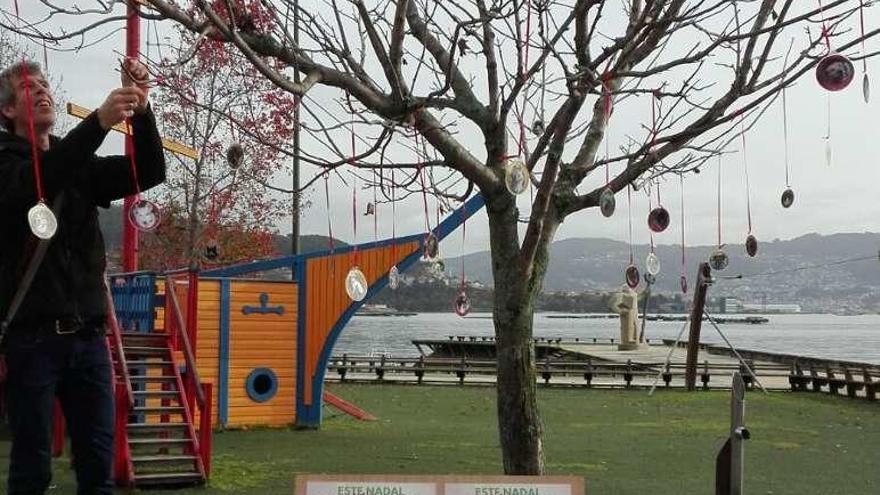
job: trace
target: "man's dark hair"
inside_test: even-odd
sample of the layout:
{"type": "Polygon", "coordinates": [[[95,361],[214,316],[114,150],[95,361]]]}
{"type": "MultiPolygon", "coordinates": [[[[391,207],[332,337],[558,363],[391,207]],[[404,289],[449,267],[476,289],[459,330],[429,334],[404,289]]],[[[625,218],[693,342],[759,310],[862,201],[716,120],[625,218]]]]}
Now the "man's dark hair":
{"type": "MultiPolygon", "coordinates": [[[[0,109],[15,103],[15,89],[14,84],[15,80],[21,77],[22,67],[26,68],[28,74],[35,75],[42,75],[42,71],[40,65],[35,62],[27,60],[22,60],[5,68],[0,74],[0,109]]],[[[10,133],[14,132],[14,122],[7,118],[0,111],[0,123],[10,133]]]]}

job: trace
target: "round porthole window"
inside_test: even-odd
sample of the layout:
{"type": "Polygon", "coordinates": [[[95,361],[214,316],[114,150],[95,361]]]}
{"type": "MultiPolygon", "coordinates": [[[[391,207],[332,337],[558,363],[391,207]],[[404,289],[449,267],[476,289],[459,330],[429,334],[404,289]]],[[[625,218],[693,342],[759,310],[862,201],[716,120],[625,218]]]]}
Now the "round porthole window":
{"type": "Polygon", "coordinates": [[[274,397],[277,392],[278,382],[276,374],[270,368],[256,368],[248,376],[246,383],[247,392],[249,397],[256,402],[265,402],[274,397]]]}

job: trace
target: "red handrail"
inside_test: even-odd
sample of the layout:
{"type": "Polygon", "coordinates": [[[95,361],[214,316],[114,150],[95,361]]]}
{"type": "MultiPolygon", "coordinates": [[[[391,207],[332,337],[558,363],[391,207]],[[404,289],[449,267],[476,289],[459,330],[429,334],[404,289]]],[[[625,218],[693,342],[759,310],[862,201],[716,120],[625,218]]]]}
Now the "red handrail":
{"type": "Polygon", "coordinates": [[[200,410],[205,410],[205,396],[198,371],[196,366],[195,359],[186,327],[174,287],[174,282],[171,276],[166,276],[166,285],[165,289],[166,295],[166,311],[170,308],[173,313],[173,319],[176,335],[180,338],[183,343],[183,348],[186,364],[187,374],[194,390],[195,390],[200,410]]]}
{"type": "Polygon", "coordinates": [[[134,398],[132,385],[125,355],[123,351],[122,338],[115,312],[115,308],[110,290],[105,279],[105,303],[107,307],[107,321],[111,329],[113,337],[113,344],[115,349],[123,383],[126,390],[129,407],[134,407],[134,398]]]}

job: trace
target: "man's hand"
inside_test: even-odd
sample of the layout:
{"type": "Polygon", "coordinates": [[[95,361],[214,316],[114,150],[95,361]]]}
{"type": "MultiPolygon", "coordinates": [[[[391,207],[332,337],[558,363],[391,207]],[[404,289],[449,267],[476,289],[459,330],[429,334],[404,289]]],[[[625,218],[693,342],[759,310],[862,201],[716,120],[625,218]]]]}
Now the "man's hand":
{"type": "Polygon", "coordinates": [[[136,107],[141,102],[146,100],[143,91],[137,87],[131,87],[119,88],[114,90],[110,93],[105,101],[97,111],[100,125],[104,130],[108,130],[117,124],[132,116],[136,107]]]}
{"type": "Polygon", "coordinates": [[[146,110],[147,100],[149,92],[149,72],[146,66],[138,60],[134,58],[127,58],[122,61],[121,74],[121,82],[123,88],[136,87],[142,91],[143,96],[134,110],[139,113],[146,110]]]}

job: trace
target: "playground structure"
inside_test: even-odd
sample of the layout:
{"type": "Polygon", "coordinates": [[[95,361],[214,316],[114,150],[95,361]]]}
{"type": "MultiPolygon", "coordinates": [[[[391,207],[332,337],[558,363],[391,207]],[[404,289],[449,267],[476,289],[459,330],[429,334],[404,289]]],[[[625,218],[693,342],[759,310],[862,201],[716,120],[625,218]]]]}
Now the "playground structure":
{"type": "MultiPolygon", "coordinates": [[[[406,270],[423,256],[427,234],[416,235],[318,252],[199,271],[190,269],[166,273],[138,272],[110,276],[110,287],[115,311],[109,339],[114,358],[117,405],[116,481],[124,486],[168,485],[204,482],[210,473],[211,430],[218,428],[294,425],[299,428],[319,428],[324,400],[361,419],[370,419],[369,414],[323,390],[324,377],[336,340],[356,311],[388,283],[389,269],[406,270]],[[347,296],[344,285],[347,270],[357,262],[369,285],[366,299],[354,301],[347,296]],[[290,269],[293,280],[271,280],[254,278],[258,273],[290,269]],[[168,465],[176,463],[183,470],[169,471],[168,465]]],[[[475,195],[430,232],[441,241],[484,205],[482,195],[475,195]]]]}

